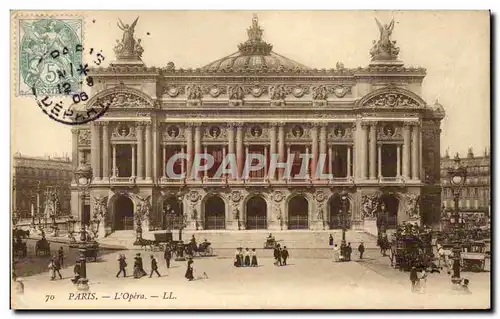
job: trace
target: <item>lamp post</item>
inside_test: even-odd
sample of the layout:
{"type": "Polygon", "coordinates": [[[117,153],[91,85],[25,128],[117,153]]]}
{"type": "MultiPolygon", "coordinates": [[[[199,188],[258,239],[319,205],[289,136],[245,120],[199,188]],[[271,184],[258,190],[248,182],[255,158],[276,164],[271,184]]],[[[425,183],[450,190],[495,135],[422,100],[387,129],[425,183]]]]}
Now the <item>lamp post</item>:
{"type": "Polygon", "coordinates": [[[85,194],[91,182],[92,176],[92,170],[89,164],[88,164],[83,161],[77,168],[74,174],[75,178],[78,188],[80,194],[81,202],[79,206],[79,212],[81,224],[80,235],[80,241],[77,245],[80,253],[80,279],[78,280],[77,287],[80,290],[85,290],[85,291],[89,289],[87,276],[86,275],[86,263],[87,247],[92,243],[89,243],[87,233],[85,229],[85,225],[83,219],[83,209],[85,194]]]}
{"type": "Polygon", "coordinates": [[[467,172],[466,168],[461,165],[460,160],[458,153],[454,157],[454,168],[449,169],[448,173],[451,187],[452,187],[454,199],[453,226],[454,237],[453,260],[453,271],[452,282],[456,284],[460,283],[460,276],[461,244],[461,238],[459,238],[460,228],[462,227],[462,223],[460,223],[460,217],[459,206],[460,192],[465,183],[467,172]]]}
{"type": "Polygon", "coordinates": [[[347,192],[344,190],[340,193],[341,207],[340,215],[342,219],[341,225],[342,227],[342,237],[341,246],[340,248],[342,256],[344,256],[344,261],[346,261],[346,224],[347,204],[347,200],[348,200],[347,196],[347,192]]]}

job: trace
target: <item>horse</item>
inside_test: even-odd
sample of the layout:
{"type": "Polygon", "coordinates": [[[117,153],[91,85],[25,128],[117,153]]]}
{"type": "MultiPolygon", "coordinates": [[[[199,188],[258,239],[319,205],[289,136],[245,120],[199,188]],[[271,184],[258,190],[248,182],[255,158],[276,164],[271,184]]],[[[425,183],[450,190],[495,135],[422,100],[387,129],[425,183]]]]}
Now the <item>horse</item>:
{"type": "Polygon", "coordinates": [[[453,254],[452,250],[446,249],[445,249],[440,245],[438,243],[437,247],[438,251],[437,250],[438,256],[438,267],[441,267],[441,261],[442,259],[446,267],[450,269],[452,266],[452,260],[453,254]]]}

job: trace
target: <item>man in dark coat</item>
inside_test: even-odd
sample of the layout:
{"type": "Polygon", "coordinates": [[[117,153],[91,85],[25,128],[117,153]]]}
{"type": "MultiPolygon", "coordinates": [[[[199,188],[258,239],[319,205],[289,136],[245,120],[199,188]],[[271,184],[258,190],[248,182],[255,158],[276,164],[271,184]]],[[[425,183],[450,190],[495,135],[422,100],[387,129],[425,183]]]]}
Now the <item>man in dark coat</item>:
{"type": "Polygon", "coordinates": [[[61,274],[60,272],[61,266],[58,257],[54,256],[52,261],[53,269],[53,274],[51,280],[55,280],[56,274],[56,273],[59,275],[60,279],[63,279],[61,274]]]}
{"type": "Polygon", "coordinates": [[[119,267],[119,271],[116,275],[117,279],[122,272],[123,272],[123,277],[126,277],[126,266],[127,266],[126,262],[126,258],[124,254],[120,254],[119,259],[118,257],[119,267]]]}
{"type": "Polygon", "coordinates": [[[154,272],[159,276],[157,277],[161,277],[160,273],[158,271],[158,267],[156,259],[153,254],[150,256],[151,260],[151,270],[149,278],[151,278],[154,272]]]}
{"type": "Polygon", "coordinates": [[[280,245],[278,244],[277,244],[274,249],[274,253],[275,263],[276,266],[282,266],[281,251],[280,245]]]}
{"type": "Polygon", "coordinates": [[[284,246],[281,252],[281,256],[283,261],[283,265],[287,265],[287,259],[289,258],[289,254],[287,249],[286,246],[284,246]]]}
{"type": "Polygon", "coordinates": [[[80,273],[81,269],[80,262],[81,261],[77,260],[75,265],[74,268],[74,278],[72,279],[71,280],[73,284],[77,284],[79,279],[81,278],[80,273]]]}
{"type": "Polygon", "coordinates": [[[363,243],[362,241],[358,247],[359,255],[361,260],[363,258],[363,254],[365,250],[365,248],[363,243]]]}
{"type": "Polygon", "coordinates": [[[59,262],[61,267],[63,267],[64,257],[64,251],[62,246],[61,246],[58,252],[58,256],[59,262]]]}
{"type": "Polygon", "coordinates": [[[164,260],[165,258],[167,268],[170,268],[170,262],[172,257],[172,253],[170,248],[168,245],[165,249],[164,254],[164,260]]]}
{"type": "Polygon", "coordinates": [[[352,251],[351,243],[349,242],[346,248],[346,261],[351,261],[351,257],[352,251]]]}
{"type": "Polygon", "coordinates": [[[411,288],[412,292],[415,291],[416,285],[418,281],[418,276],[416,267],[412,267],[410,273],[411,288]]]}

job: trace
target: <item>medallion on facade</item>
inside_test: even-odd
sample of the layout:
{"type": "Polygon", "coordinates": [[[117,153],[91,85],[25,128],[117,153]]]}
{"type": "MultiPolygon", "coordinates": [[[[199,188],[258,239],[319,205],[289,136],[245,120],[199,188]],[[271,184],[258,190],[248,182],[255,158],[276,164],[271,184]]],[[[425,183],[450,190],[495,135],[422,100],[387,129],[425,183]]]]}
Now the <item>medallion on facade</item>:
{"type": "Polygon", "coordinates": [[[167,129],[167,134],[171,139],[179,137],[180,133],[180,131],[179,127],[175,126],[169,126],[167,129]]]}
{"type": "Polygon", "coordinates": [[[233,191],[231,194],[231,200],[235,203],[239,202],[241,200],[242,196],[240,192],[238,191],[233,191]]]}
{"type": "Polygon", "coordinates": [[[251,94],[253,97],[257,98],[263,95],[267,91],[265,87],[258,85],[260,84],[256,84],[252,86],[245,87],[245,90],[247,94],[251,94]]]}
{"type": "Polygon", "coordinates": [[[221,137],[222,133],[221,128],[217,126],[212,126],[208,128],[208,137],[215,139],[221,137]]]}
{"type": "Polygon", "coordinates": [[[275,191],[273,195],[272,196],[273,200],[277,203],[281,202],[283,200],[284,196],[282,192],[280,191],[275,191]]]}
{"type": "Polygon", "coordinates": [[[200,194],[196,191],[190,191],[187,196],[187,197],[192,203],[196,203],[199,199],[200,198],[200,194]]]}
{"type": "Polygon", "coordinates": [[[262,128],[258,126],[254,126],[250,129],[250,133],[252,137],[257,138],[261,137],[262,135],[262,128]]]}
{"type": "Polygon", "coordinates": [[[173,84],[169,84],[164,87],[164,93],[173,98],[185,93],[185,89],[184,87],[180,87],[173,84]]]}
{"type": "Polygon", "coordinates": [[[214,85],[210,85],[212,86],[204,86],[203,88],[203,92],[210,95],[211,97],[216,98],[223,94],[226,94],[227,92],[227,88],[224,86],[214,85]]]}
{"type": "Polygon", "coordinates": [[[351,90],[351,86],[350,86],[337,85],[330,88],[332,89],[330,90],[336,97],[341,98],[345,97],[351,90]]]}
{"type": "Polygon", "coordinates": [[[381,140],[397,140],[402,139],[401,128],[393,124],[386,124],[378,128],[378,134],[377,138],[381,140]]]}
{"type": "Polygon", "coordinates": [[[303,97],[304,95],[309,93],[309,87],[305,87],[299,84],[295,86],[289,87],[289,89],[291,93],[294,97],[299,98],[303,97]]]}
{"type": "Polygon", "coordinates": [[[325,200],[326,196],[324,192],[320,190],[316,192],[316,196],[315,196],[317,201],[319,202],[323,202],[325,200]]]}
{"type": "Polygon", "coordinates": [[[301,126],[297,125],[291,129],[291,131],[292,135],[296,138],[300,138],[304,136],[304,130],[301,126]]]}
{"type": "Polygon", "coordinates": [[[353,134],[352,129],[352,125],[346,124],[339,124],[330,128],[328,134],[328,139],[333,140],[351,140],[353,136],[351,135],[353,134]]]}
{"type": "Polygon", "coordinates": [[[90,130],[83,129],[79,129],[81,130],[78,130],[78,144],[85,145],[90,145],[90,130]]]}

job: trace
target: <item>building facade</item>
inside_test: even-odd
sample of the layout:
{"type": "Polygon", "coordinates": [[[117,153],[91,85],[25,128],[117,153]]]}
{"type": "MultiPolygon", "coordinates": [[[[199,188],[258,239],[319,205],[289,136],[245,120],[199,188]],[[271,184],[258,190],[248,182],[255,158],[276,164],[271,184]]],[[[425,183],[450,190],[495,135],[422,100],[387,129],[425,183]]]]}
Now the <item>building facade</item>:
{"type": "MultiPolygon", "coordinates": [[[[467,156],[460,158],[460,164],[466,167],[467,171],[467,175],[464,187],[461,190],[459,201],[459,209],[461,216],[467,224],[486,225],[489,223],[490,213],[491,193],[490,186],[491,181],[490,164],[490,154],[486,149],[482,156],[474,156],[472,148],[469,148],[467,156]]],[[[455,160],[447,154],[441,159],[442,208],[445,217],[449,217],[453,215],[454,207],[454,201],[453,190],[450,185],[448,170],[455,166],[455,160]]]]}
{"type": "Polygon", "coordinates": [[[12,209],[19,220],[31,220],[33,212],[37,217],[44,218],[45,206],[49,195],[56,192],[59,203],[57,214],[60,216],[69,216],[71,212],[70,199],[71,201],[71,193],[70,189],[73,172],[71,160],[69,158],[29,157],[16,153],[13,158],[13,179],[12,209]]]}
{"type": "Polygon", "coordinates": [[[165,68],[146,67],[140,59],[143,49],[133,37],[124,37],[115,49],[117,59],[108,67],[91,70],[95,85],[84,111],[97,104],[110,106],[105,115],[87,125],[73,129],[73,169],[82,160],[90,160],[93,177],[87,196],[73,184],[72,207],[75,217],[90,211],[104,220],[101,226],[106,235],[118,230],[134,229],[139,220],[144,231],[165,229],[171,216],[184,216],[187,229],[333,229],[345,226],[355,229],[373,228],[378,215],[388,228],[408,219],[433,225],[439,223],[441,197],[440,178],[440,122],[445,114],[440,104],[429,105],[419,96],[426,69],[405,67],[397,58],[399,51],[384,28],[371,51],[372,59],[368,67],[349,69],[338,63],[336,69],[312,69],[273,52],[273,46],[263,40],[263,31],[255,17],[247,31],[249,40],[238,45],[238,52],[196,69],[178,69],[172,62],[165,68]],[[235,156],[238,176],[215,177],[215,168],[191,177],[196,154],[211,154],[217,166],[229,153],[235,156]],[[242,177],[242,171],[249,154],[262,154],[265,159],[264,169],[251,172],[248,178],[242,177]],[[291,178],[284,178],[282,169],[271,176],[267,170],[272,154],[277,154],[280,163],[291,161],[291,178]],[[187,153],[187,160],[177,160],[172,167],[176,173],[187,173],[188,177],[174,180],[167,173],[168,159],[179,153],[187,153]],[[311,154],[310,169],[304,178],[297,178],[300,166],[299,154],[311,154]],[[315,169],[319,166],[333,177],[320,179],[315,169]],[[324,165],[319,165],[320,154],[327,156],[324,165]]]}

